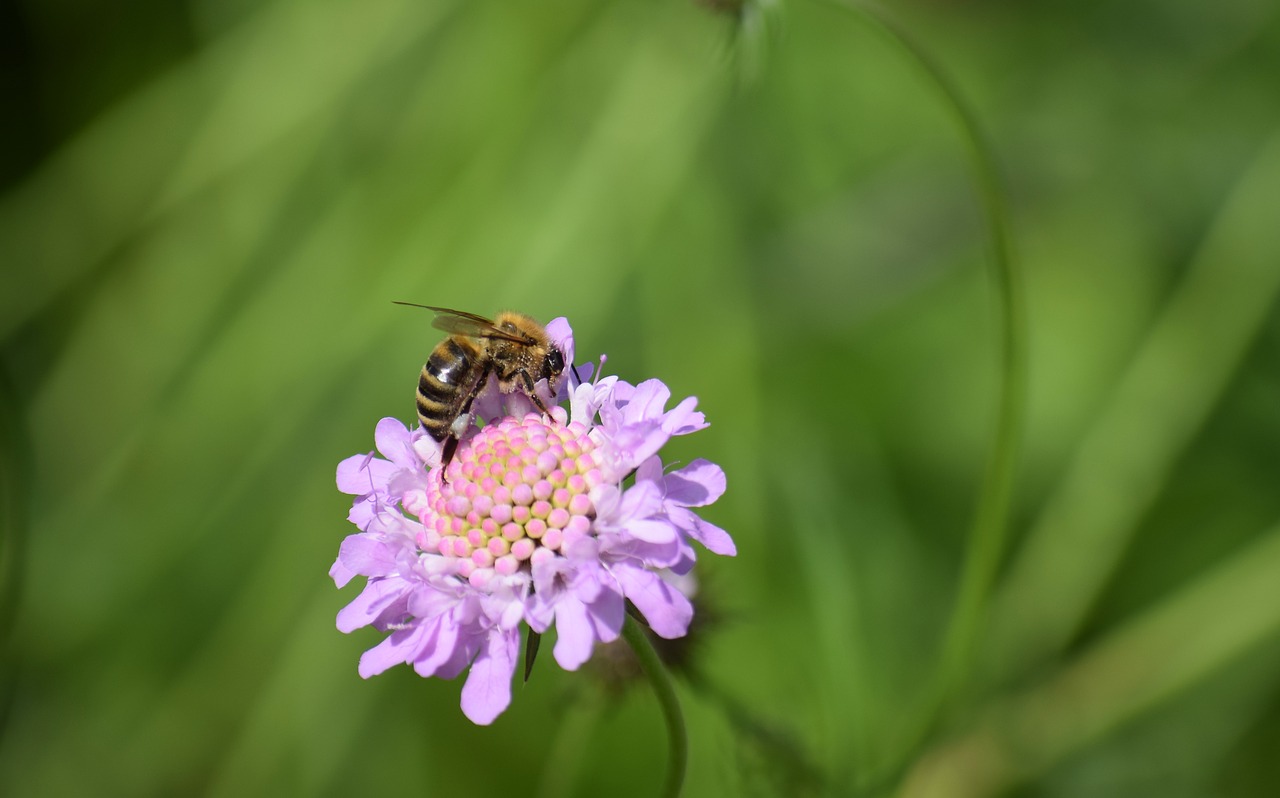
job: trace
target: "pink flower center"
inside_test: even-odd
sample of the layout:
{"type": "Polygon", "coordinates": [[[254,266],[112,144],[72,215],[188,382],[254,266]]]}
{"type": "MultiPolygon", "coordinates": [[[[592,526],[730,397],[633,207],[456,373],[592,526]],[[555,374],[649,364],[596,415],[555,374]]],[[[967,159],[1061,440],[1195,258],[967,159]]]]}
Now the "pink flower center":
{"type": "Polygon", "coordinates": [[[455,561],[457,573],[479,587],[494,574],[512,575],[536,558],[555,556],[566,544],[589,533],[595,512],[588,492],[603,480],[592,453],[596,446],[582,423],[563,424],[547,421],[538,414],[528,414],[523,419],[507,418],[487,426],[460,444],[443,480],[438,469],[430,474],[426,505],[418,515],[425,528],[416,541],[423,551],[436,552],[455,561]]]}

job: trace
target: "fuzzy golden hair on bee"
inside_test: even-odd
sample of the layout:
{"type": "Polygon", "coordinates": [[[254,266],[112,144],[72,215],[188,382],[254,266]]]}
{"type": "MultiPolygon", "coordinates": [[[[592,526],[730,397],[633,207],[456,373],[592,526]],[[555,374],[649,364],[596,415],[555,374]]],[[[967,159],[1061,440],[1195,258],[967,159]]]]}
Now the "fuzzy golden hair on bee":
{"type": "Polygon", "coordinates": [[[542,325],[528,315],[505,310],[492,319],[459,310],[398,301],[396,303],[434,311],[433,326],[449,334],[433,350],[420,372],[415,400],[418,417],[423,429],[443,446],[442,465],[447,467],[461,438],[471,424],[471,405],[493,375],[502,393],[522,392],[544,415],[548,409],[534,386],[543,379],[555,393],[565,367],[564,355],[553,343],[542,325]]]}

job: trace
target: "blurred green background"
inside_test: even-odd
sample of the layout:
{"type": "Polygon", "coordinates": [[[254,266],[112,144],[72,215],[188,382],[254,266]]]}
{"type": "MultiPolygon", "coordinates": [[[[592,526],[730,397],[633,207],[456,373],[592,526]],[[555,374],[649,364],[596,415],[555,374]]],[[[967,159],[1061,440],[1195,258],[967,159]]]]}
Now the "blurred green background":
{"type": "Polygon", "coordinates": [[[929,73],[854,7],[804,0],[752,7],[739,19],[682,0],[495,3],[407,0],[283,2],[14,0],[3,9],[4,124],[0,129],[0,415],[3,421],[3,700],[0,795],[655,795],[667,745],[656,706],[645,684],[616,696],[545,658],[495,726],[474,728],[458,710],[460,682],[419,679],[406,667],[363,682],[355,664],[377,633],[338,634],[333,617],[359,590],[329,581],[350,502],[332,484],[337,461],[370,448],[379,417],[411,418],[415,376],[439,334],[394,298],[490,313],[506,307],[574,322],[580,357],[609,354],[608,370],[634,382],[658,375],[680,396],[695,393],[713,426],[670,447],[674,460],[706,457],[724,465],[730,490],[705,516],[734,534],[740,556],[699,562],[709,624],[698,631],[697,680],[681,682],[692,747],[687,795],[1272,796],[1280,782],[1280,149],[1280,7],[1271,0],[900,4],[891,13],[970,100],[999,160],[1027,308],[1028,401],[1009,530],[990,592],[956,646],[954,611],[997,416],[1001,361],[987,229],[967,139],[929,73]]]}

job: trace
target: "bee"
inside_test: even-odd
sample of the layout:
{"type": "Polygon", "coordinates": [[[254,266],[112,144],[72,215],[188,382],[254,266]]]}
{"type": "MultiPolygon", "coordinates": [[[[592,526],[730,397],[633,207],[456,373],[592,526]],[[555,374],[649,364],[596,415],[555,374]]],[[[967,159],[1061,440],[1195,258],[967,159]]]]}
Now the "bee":
{"type": "Polygon", "coordinates": [[[434,348],[421,371],[416,392],[416,409],[422,428],[443,445],[442,466],[448,467],[459,441],[471,422],[471,404],[487,384],[490,374],[496,375],[502,393],[520,390],[545,414],[549,410],[535,391],[535,382],[544,379],[554,394],[566,365],[563,353],[552,343],[545,329],[530,316],[510,311],[500,313],[494,321],[478,315],[446,308],[397,302],[434,311],[436,315],[431,325],[450,334],[434,348]]]}

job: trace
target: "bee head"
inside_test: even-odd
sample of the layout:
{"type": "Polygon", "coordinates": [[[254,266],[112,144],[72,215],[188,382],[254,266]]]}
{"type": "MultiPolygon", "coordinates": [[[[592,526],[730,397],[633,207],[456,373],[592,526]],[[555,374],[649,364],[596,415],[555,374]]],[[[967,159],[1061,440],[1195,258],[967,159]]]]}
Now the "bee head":
{"type": "Polygon", "coordinates": [[[550,347],[544,360],[542,365],[541,372],[539,376],[546,379],[549,385],[554,386],[557,384],[565,366],[564,359],[562,353],[554,347],[550,347]]]}

